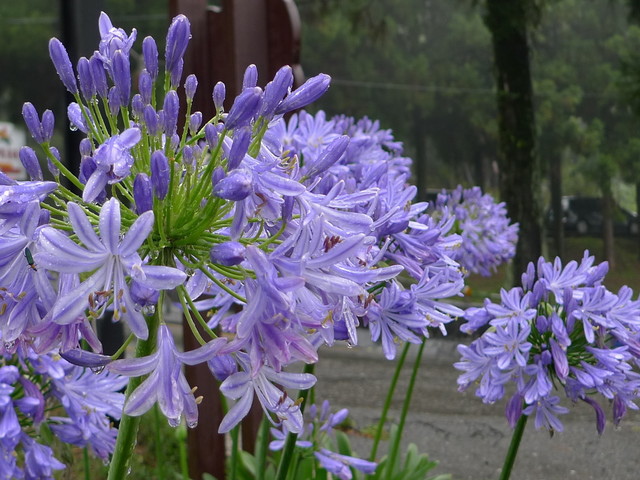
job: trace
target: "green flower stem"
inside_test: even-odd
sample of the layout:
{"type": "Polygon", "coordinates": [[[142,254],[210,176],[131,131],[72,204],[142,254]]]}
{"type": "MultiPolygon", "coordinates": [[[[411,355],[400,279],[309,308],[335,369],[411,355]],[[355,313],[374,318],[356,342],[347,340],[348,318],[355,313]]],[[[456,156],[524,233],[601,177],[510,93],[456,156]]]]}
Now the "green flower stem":
{"type": "Polygon", "coordinates": [[[90,480],[91,478],[91,469],[89,455],[88,447],[84,447],[83,452],[83,457],[84,479],[86,480],[90,480]]]}
{"type": "Polygon", "coordinates": [[[84,191],[84,186],[73,173],[52,154],[48,147],[49,147],[48,143],[43,144],[43,149],[46,156],[60,171],[71,183],[81,191],[84,191]]]}
{"type": "Polygon", "coordinates": [[[164,480],[165,478],[164,472],[165,470],[162,451],[162,443],[160,429],[160,411],[157,404],[153,407],[154,423],[154,441],[155,445],[156,465],[156,478],[159,480],[164,480]]]}
{"type": "Polygon", "coordinates": [[[183,311],[184,316],[187,321],[188,325],[194,336],[201,346],[207,343],[203,338],[200,333],[192,318],[190,310],[185,299],[186,290],[177,289],[178,295],[183,311]]]}
{"type": "Polygon", "coordinates": [[[178,287],[178,290],[184,297],[188,304],[191,311],[194,315],[198,321],[203,330],[213,339],[218,338],[218,337],[208,325],[197,309],[183,284],[178,287]]]}
{"type": "Polygon", "coordinates": [[[381,412],[381,416],[377,427],[371,452],[369,458],[370,461],[375,461],[379,444],[380,443],[387,417],[395,391],[402,367],[403,367],[411,344],[406,342],[401,354],[397,361],[396,368],[389,387],[383,408],[381,412]]]}
{"type": "MultiPolygon", "coordinates": [[[[275,480],[286,480],[295,450],[295,446],[298,435],[290,432],[287,436],[278,468],[276,474],[275,480]]],[[[301,413],[304,413],[304,409],[306,405],[306,401],[312,389],[308,389],[299,392],[299,396],[302,401],[300,408],[301,413]]],[[[308,373],[312,374],[314,372],[315,364],[306,364],[304,368],[304,373],[308,373]]]]}
{"type": "Polygon", "coordinates": [[[520,417],[513,432],[511,441],[502,469],[500,476],[500,480],[509,480],[511,473],[525,428],[529,416],[523,414],[520,417]]]}
{"type": "Polygon", "coordinates": [[[135,337],[135,336],[132,332],[127,338],[122,345],[111,357],[114,360],[118,359],[124,352],[129,344],[135,337]]]}
{"type": "Polygon", "coordinates": [[[402,408],[397,433],[394,438],[393,443],[391,446],[389,457],[387,464],[386,477],[388,480],[392,479],[394,471],[394,466],[397,460],[404,427],[409,410],[413,391],[415,384],[426,342],[424,338],[419,348],[414,364],[412,372],[402,408]]]}
{"type": "Polygon", "coordinates": [[[269,427],[270,423],[266,417],[266,415],[263,415],[260,426],[258,436],[259,441],[256,446],[256,476],[255,480],[264,480],[264,476],[266,468],[266,463],[267,451],[269,440],[269,427]]]}
{"type": "MultiPolygon", "coordinates": [[[[128,471],[131,457],[136,444],[138,428],[140,421],[140,416],[134,417],[123,414],[120,423],[114,451],[111,461],[108,474],[108,480],[124,480],[128,475],[128,471]]],[[[147,340],[138,340],[135,357],[138,358],[150,355],[153,351],[155,347],[158,328],[162,319],[162,311],[164,296],[164,291],[161,291],[155,314],[148,319],[149,329],[149,336],[147,340]]],[[[131,377],[125,391],[125,398],[128,398],[135,389],[142,383],[142,377],[131,377]]]]}

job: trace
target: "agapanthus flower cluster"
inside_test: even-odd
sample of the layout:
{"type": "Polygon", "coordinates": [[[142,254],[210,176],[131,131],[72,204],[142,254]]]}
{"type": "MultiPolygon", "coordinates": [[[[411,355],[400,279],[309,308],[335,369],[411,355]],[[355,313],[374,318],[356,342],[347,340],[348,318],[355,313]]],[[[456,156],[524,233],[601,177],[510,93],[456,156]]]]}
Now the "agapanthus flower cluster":
{"type": "MultiPolygon", "coordinates": [[[[365,460],[349,455],[345,455],[335,452],[337,447],[334,430],[342,425],[347,420],[349,413],[348,409],[342,409],[336,412],[331,412],[329,403],[326,399],[319,408],[316,404],[311,404],[305,414],[305,422],[302,432],[297,437],[296,446],[304,452],[313,453],[320,466],[336,477],[342,480],[348,480],[353,479],[352,468],[367,474],[373,474],[378,466],[375,462],[365,460]]],[[[281,429],[271,428],[271,434],[274,439],[269,445],[270,449],[276,451],[281,450],[284,446],[288,431],[284,425],[281,429]]]]}
{"type": "Polygon", "coordinates": [[[44,429],[52,432],[57,440],[75,446],[88,448],[94,455],[106,461],[114,448],[117,430],[112,423],[120,418],[125,396],[117,391],[126,385],[127,379],[106,371],[93,371],[69,363],[56,354],[40,355],[31,350],[20,348],[12,355],[4,355],[0,360],[0,479],[53,479],[55,471],[64,469],[65,465],[56,458],[51,444],[41,439],[48,437],[40,435],[44,429]]]}
{"type": "Polygon", "coordinates": [[[453,230],[459,233],[462,238],[462,243],[459,249],[451,255],[467,272],[488,276],[495,272],[497,267],[511,259],[515,254],[519,225],[510,223],[504,203],[496,203],[492,196],[483,192],[478,186],[466,189],[459,185],[456,189],[450,191],[444,190],[439,194],[430,211],[437,217],[441,215],[453,215],[456,220],[453,230]]]}
{"type": "Polygon", "coordinates": [[[468,345],[460,345],[458,349],[463,359],[454,365],[464,373],[457,379],[460,391],[475,386],[477,395],[486,403],[494,403],[504,396],[509,384],[516,387],[506,406],[506,417],[513,427],[522,415],[534,416],[536,428],[544,427],[550,431],[563,431],[563,425],[558,416],[569,411],[560,398],[565,397],[572,402],[585,402],[595,410],[597,432],[602,433],[606,424],[605,405],[612,405],[612,420],[617,426],[629,408],[637,409],[640,381],[637,368],[640,357],[640,300],[632,298],[634,293],[626,285],[616,293],[609,291],[602,283],[608,268],[607,262],[594,266],[594,258],[586,252],[581,262],[572,261],[563,266],[559,259],[549,263],[541,257],[536,266],[531,262],[522,277],[522,286],[502,291],[499,304],[486,299],[484,306],[469,308],[465,314],[466,324],[461,328],[468,332],[485,329],[481,336],[468,345]]]}
{"type": "Polygon", "coordinates": [[[216,112],[209,120],[191,109],[198,82],[192,74],[183,79],[183,58],[190,36],[188,19],[179,14],[169,26],[163,68],[154,39],[144,38],[136,94],[131,75],[136,35],[115,27],[104,12],[99,19],[100,47],[89,59],[79,59],[75,70],[62,44],[53,38],[49,51],[59,76],[75,100],[67,111],[72,126],[87,135],[80,145],[82,159],[79,173],[69,172],[50,143],[51,114],[39,116],[34,107],[25,105],[25,122],[45,154],[54,177],[65,176],[81,194],[44,180],[34,151],[25,146],[21,157],[33,180],[19,183],[0,176],[0,242],[0,272],[5,302],[0,317],[2,336],[12,346],[33,346],[39,353],[57,350],[76,363],[144,379],[125,401],[124,414],[138,417],[157,403],[171,424],[197,424],[199,398],[182,373],[182,367],[206,362],[225,396],[235,401],[217,429],[225,433],[242,421],[256,396],[271,422],[297,434],[304,428],[300,408],[282,389],[307,389],[315,383],[314,375],[284,371],[295,362],[315,363],[319,346],[342,339],[357,344],[357,326],[368,326],[375,341],[381,338],[386,357],[393,358],[398,340],[419,343],[433,326],[440,329],[463,311],[442,301],[461,292],[464,274],[451,256],[461,237],[449,233],[455,218],[446,215],[436,220],[425,212],[427,203],[412,203],[417,189],[408,184],[410,161],[401,156],[401,146],[375,122],[300,112],[285,122],[283,116],[310,103],[326,92],[331,79],[322,73],[294,89],[291,67],[282,67],[264,89],[257,86],[256,66],[247,67],[239,96],[225,104],[226,86],[218,82],[211,93],[216,112]],[[101,356],[101,344],[94,333],[95,323],[105,321],[105,311],[129,327],[132,338],[151,348],[137,358],[119,359],[101,356]],[[185,353],[177,345],[162,315],[171,291],[201,347],[185,353]],[[404,271],[414,284],[407,288],[397,277],[404,271]],[[90,350],[80,350],[80,340],[85,340],[90,350]]]}

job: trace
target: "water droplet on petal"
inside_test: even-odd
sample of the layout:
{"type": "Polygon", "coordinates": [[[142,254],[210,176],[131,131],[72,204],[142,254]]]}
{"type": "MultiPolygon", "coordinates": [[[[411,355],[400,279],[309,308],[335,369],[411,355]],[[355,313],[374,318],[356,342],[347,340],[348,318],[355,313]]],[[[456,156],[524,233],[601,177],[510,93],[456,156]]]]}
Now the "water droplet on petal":
{"type": "Polygon", "coordinates": [[[77,126],[72,123],[70,123],[69,128],[69,130],[74,132],[78,130],[77,126]]]}
{"type": "Polygon", "coordinates": [[[346,343],[347,348],[351,349],[352,348],[355,346],[350,342],[348,340],[346,343]]]}
{"type": "Polygon", "coordinates": [[[155,305],[146,305],[148,306],[144,306],[141,311],[144,315],[149,316],[153,315],[155,313],[156,309],[155,305]]]}
{"type": "Polygon", "coordinates": [[[98,374],[102,373],[105,367],[104,366],[101,366],[97,367],[92,367],[91,370],[94,374],[98,374]]]}
{"type": "Polygon", "coordinates": [[[191,421],[187,422],[187,426],[190,428],[194,428],[198,425],[198,421],[196,420],[191,421]]]}

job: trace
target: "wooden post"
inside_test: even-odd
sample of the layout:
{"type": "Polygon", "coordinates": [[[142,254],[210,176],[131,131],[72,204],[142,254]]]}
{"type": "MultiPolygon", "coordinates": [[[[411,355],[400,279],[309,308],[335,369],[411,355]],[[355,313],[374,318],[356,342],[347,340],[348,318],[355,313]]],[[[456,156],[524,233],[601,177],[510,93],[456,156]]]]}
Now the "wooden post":
{"type": "MultiPolygon", "coordinates": [[[[192,110],[202,112],[205,119],[212,117],[214,108],[211,96],[214,84],[221,80],[226,86],[225,109],[229,109],[235,96],[240,93],[244,71],[249,64],[256,64],[259,74],[258,85],[263,86],[270,81],[277,70],[286,64],[293,68],[295,86],[302,84],[304,77],[300,63],[300,20],[294,0],[222,0],[221,6],[208,6],[206,0],[169,0],[170,15],[184,14],[190,20],[192,39],[185,55],[184,73],[195,73],[199,83],[192,110]]],[[[185,374],[190,385],[199,387],[197,394],[205,397],[199,408],[199,422],[197,427],[188,431],[189,471],[191,478],[201,480],[203,473],[210,473],[220,480],[225,478],[225,453],[224,436],[217,434],[217,427],[223,416],[218,385],[205,364],[186,368],[185,374]]],[[[255,401],[253,410],[243,422],[242,431],[243,450],[254,451],[256,433],[262,416],[259,403],[255,401]]],[[[187,324],[183,322],[185,351],[198,346],[187,324]]]]}

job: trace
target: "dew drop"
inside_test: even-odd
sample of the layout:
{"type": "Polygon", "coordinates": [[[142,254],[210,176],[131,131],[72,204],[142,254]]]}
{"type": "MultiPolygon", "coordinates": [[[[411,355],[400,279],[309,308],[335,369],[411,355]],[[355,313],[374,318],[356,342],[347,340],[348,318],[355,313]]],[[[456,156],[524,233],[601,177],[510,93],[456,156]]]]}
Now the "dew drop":
{"type": "Polygon", "coordinates": [[[351,342],[347,341],[346,344],[347,348],[351,349],[355,347],[354,346],[351,342]]]}
{"type": "Polygon", "coordinates": [[[78,130],[77,126],[76,126],[72,123],[70,123],[69,128],[69,130],[74,132],[78,130]]]}
{"type": "Polygon", "coordinates": [[[102,373],[105,367],[104,366],[101,366],[97,367],[92,367],[91,370],[94,374],[98,374],[102,373]]]}
{"type": "Polygon", "coordinates": [[[197,427],[198,423],[198,421],[196,420],[192,421],[187,422],[187,426],[190,428],[194,428],[197,427]]]}
{"type": "Polygon", "coordinates": [[[150,316],[154,314],[156,310],[156,309],[155,305],[147,305],[142,308],[142,313],[145,315],[150,316]]]}
{"type": "Polygon", "coordinates": [[[15,345],[15,341],[11,341],[9,342],[5,342],[4,345],[5,349],[8,350],[12,350],[15,345]]]}

